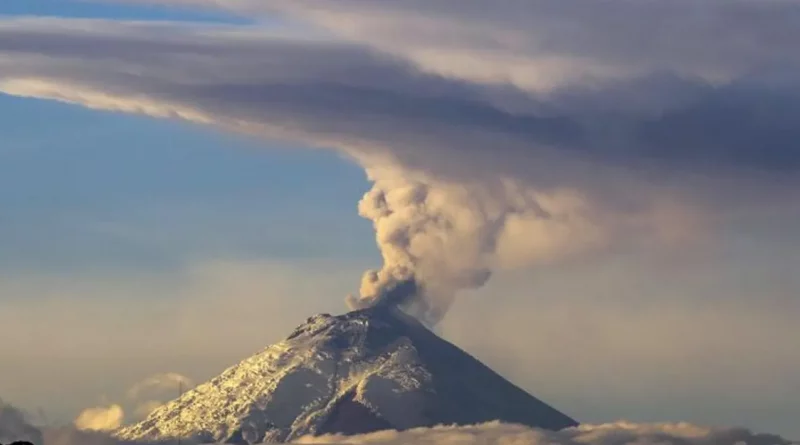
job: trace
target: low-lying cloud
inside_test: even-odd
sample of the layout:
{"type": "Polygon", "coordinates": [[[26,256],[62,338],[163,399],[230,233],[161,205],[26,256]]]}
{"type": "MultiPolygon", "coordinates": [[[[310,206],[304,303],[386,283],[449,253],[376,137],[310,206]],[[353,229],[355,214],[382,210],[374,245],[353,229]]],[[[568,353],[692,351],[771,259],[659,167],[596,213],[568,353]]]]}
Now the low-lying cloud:
{"type": "Polygon", "coordinates": [[[174,372],[153,375],[133,385],[126,393],[126,401],[105,406],[92,407],[82,410],[73,423],[77,429],[83,431],[113,431],[132,421],[140,420],[144,418],[167,401],[172,399],[181,392],[193,388],[194,384],[190,378],[174,372]],[[125,408],[120,403],[130,406],[127,413],[125,408]]]}
{"type": "MultiPolygon", "coordinates": [[[[556,432],[497,422],[471,426],[439,426],[431,428],[420,428],[403,431],[385,431],[355,436],[333,435],[301,438],[295,443],[314,444],[464,444],[487,445],[491,444],[560,445],[701,445],[793,445],[790,441],[777,435],[756,433],[744,428],[713,428],[698,426],[687,423],[661,423],[641,424],[622,422],[595,425],[585,425],[556,432]]],[[[0,418],[0,432],[6,440],[32,440],[35,445],[168,445],[173,442],[140,442],[120,441],[109,434],[97,431],[82,431],[67,427],[41,429],[28,423],[19,411],[8,405],[3,405],[0,418]],[[10,417],[7,412],[14,412],[10,417]]]]}
{"type": "Polygon", "coordinates": [[[356,436],[334,436],[301,438],[298,443],[316,444],[321,443],[362,444],[425,444],[524,445],[626,445],[630,444],[645,445],[734,445],[738,444],[755,445],[789,445],[789,441],[776,435],[755,433],[743,428],[707,428],[686,423],[640,424],[624,422],[596,425],[585,425],[556,432],[530,428],[519,425],[495,423],[461,427],[449,426],[415,429],[402,432],[388,431],[356,436]]]}
{"type": "Polygon", "coordinates": [[[78,416],[75,421],[75,426],[78,430],[93,431],[111,431],[117,429],[123,424],[124,418],[124,410],[120,405],[114,404],[107,407],[96,407],[83,410],[78,416]]]}

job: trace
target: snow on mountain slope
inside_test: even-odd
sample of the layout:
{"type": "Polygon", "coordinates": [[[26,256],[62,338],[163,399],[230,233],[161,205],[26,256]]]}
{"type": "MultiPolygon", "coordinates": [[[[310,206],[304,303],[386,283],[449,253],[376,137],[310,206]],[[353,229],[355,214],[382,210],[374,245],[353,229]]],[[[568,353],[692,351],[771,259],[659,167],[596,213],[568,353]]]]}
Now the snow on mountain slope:
{"type": "Polygon", "coordinates": [[[205,442],[251,443],[289,441],[305,435],[333,433],[356,434],[387,429],[404,429],[441,424],[471,424],[497,420],[550,429],[559,429],[575,425],[575,421],[519,389],[455,346],[441,339],[418,322],[395,309],[383,307],[357,311],[339,316],[319,315],[310,318],[285,340],[269,347],[158,409],[140,423],[120,429],[116,434],[118,438],[132,440],[190,439],[205,442]]]}

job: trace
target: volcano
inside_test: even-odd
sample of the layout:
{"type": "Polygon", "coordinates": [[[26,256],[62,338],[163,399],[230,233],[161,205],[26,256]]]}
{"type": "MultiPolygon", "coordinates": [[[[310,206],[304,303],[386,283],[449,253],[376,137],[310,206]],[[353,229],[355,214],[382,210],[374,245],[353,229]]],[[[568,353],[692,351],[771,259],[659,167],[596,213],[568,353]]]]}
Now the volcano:
{"type": "Polygon", "coordinates": [[[575,426],[577,422],[517,387],[462,350],[437,336],[415,319],[395,308],[380,306],[336,316],[324,314],[311,317],[286,339],[263,350],[156,410],[141,422],[118,430],[114,435],[125,440],[152,440],[181,439],[205,442],[250,443],[290,441],[302,436],[338,433],[350,435],[389,429],[399,430],[443,424],[467,425],[496,420],[552,430],[575,426]]]}

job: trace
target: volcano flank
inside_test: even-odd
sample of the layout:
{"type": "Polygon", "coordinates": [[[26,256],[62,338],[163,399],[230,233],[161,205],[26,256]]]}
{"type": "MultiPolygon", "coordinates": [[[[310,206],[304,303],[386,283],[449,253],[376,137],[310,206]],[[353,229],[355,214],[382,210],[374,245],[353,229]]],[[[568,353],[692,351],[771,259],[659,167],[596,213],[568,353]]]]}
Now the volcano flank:
{"type": "Polygon", "coordinates": [[[357,434],[387,429],[405,429],[442,424],[466,425],[496,420],[554,430],[575,426],[577,422],[517,387],[460,349],[439,337],[413,318],[393,307],[377,306],[337,316],[324,314],[311,317],[288,337],[225,371],[220,375],[155,410],[143,421],[116,431],[117,438],[132,440],[154,440],[175,439],[235,443],[286,442],[302,436],[332,433],[357,434]]]}

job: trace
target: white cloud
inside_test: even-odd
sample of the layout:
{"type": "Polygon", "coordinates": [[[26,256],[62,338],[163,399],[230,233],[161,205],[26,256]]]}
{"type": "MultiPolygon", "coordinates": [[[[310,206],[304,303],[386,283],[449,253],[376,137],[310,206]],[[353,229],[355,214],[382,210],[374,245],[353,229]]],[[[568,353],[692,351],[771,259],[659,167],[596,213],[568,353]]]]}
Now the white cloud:
{"type": "Polygon", "coordinates": [[[402,432],[388,431],[356,436],[307,437],[300,439],[298,443],[385,444],[400,444],[507,445],[624,445],[630,444],[645,445],[774,445],[789,444],[787,440],[775,435],[757,434],[745,429],[707,428],[686,423],[638,424],[627,422],[596,425],[585,425],[556,432],[528,428],[523,426],[498,423],[490,423],[474,426],[421,428],[402,432]]]}
{"type": "Polygon", "coordinates": [[[124,411],[121,406],[114,404],[107,407],[101,407],[87,408],[80,413],[74,422],[75,426],[78,430],[98,431],[111,431],[117,429],[123,424],[124,418],[124,411]]]}
{"type": "Polygon", "coordinates": [[[82,87],[78,85],[69,85],[46,80],[13,78],[5,81],[0,81],[0,89],[6,93],[14,96],[48,99],[67,103],[83,105],[93,109],[141,114],[161,118],[175,118],[203,124],[210,124],[215,120],[189,108],[161,103],[142,98],[117,96],[82,87]]]}

